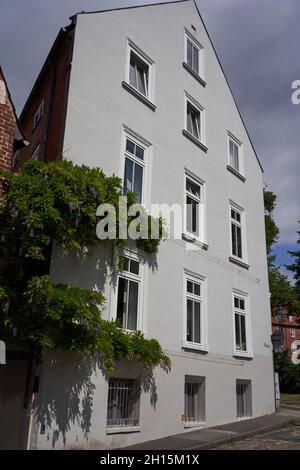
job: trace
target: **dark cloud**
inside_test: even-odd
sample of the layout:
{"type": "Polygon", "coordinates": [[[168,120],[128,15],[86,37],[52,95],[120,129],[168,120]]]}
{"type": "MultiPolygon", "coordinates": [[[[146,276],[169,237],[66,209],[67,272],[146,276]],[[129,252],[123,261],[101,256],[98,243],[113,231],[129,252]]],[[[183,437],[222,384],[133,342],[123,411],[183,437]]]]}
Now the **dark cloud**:
{"type": "MultiPolygon", "coordinates": [[[[292,244],[296,241],[297,221],[300,217],[298,203],[300,195],[299,191],[300,105],[296,106],[291,103],[291,83],[300,77],[299,53],[300,35],[299,21],[300,15],[300,0],[196,0],[212,38],[262,163],[265,170],[264,177],[269,189],[278,194],[278,204],[276,218],[281,231],[280,243],[284,245],[292,244]]],[[[1,0],[0,25],[0,61],[5,71],[18,111],[22,107],[53,41],[60,27],[68,24],[70,15],[81,10],[96,10],[148,3],[160,3],[148,0],[1,0]]]]}

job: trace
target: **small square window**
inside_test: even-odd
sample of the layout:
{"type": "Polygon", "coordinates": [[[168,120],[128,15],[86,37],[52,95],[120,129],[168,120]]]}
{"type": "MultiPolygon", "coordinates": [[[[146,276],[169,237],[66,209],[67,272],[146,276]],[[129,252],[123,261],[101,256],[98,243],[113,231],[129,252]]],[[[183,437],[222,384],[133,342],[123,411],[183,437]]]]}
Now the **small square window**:
{"type": "Polygon", "coordinates": [[[237,139],[230,133],[230,135],[228,132],[228,169],[237,176],[244,181],[245,181],[245,179],[243,175],[244,172],[243,167],[243,157],[242,146],[241,142],[237,139]]]}
{"type": "Polygon", "coordinates": [[[137,89],[140,93],[146,97],[148,96],[148,92],[149,70],[149,66],[143,61],[132,51],[130,53],[130,68],[129,81],[130,85],[137,89]]]}
{"type": "Polygon", "coordinates": [[[197,140],[201,140],[201,133],[200,110],[196,109],[190,102],[187,102],[187,115],[186,128],[189,133],[193,135],[197,140]]]}
{"type": "Polygon", "coordinates": [[[134,45],[129,39],[127,43],[126,56],[125,77],[125,81],[122,82],[122,86],[137,98],[153,110],[157,109],[153,103],[154,89],[154,63],[145,53],[141,51],[139,47],[134,45]]]}

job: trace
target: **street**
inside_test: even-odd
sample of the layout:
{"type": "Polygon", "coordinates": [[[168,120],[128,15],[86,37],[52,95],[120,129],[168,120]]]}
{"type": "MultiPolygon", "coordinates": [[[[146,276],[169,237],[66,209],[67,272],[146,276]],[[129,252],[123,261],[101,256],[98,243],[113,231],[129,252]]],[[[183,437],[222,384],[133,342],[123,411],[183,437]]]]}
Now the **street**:
{"type": "Polygon", "coordinates": [[[242,440],[238,440],[234,442],[226,444],[216,448],[215,450],[300,450],[300,424],[298,421],[298,424],[294,424],[277,430],[255,436],[242,440]]]}

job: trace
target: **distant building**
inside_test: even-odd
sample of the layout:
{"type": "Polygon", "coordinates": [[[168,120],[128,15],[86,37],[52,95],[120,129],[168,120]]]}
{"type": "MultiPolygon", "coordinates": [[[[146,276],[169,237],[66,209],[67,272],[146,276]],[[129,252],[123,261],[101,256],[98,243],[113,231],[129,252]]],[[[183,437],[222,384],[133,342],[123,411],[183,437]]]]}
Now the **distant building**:
{"type": "Polygon", "coordinates": [[[296,318],[295,315],[288,315],[283,319],[276,317],[276,315],[272,314],[272,329],[273,333],[277,331],[283,331],[283,349],[288,350],[291,356],[291,360],[297,353],[297,350],[300,355],[300,326],[299,319],[296,318]]]}
{"type": "Polygon", "coordinates": [[[12,169],[17,163],[20,157],[20,150],[26,143],[25,139],[20,127],[13,102],[12,101],[8,86],[1,67],[0,68],[0,169],[12,169]]]}
{"type": "Polygon", "coordinates": [[[246,418],[260,416],[274,412],[274,386],[268,277],[265,240],[262,169],[206,29],[193,0],[187,0],[100,12],[80,13],[72,17],[71,25],[59,33],[21,115],[21,123],[31,143],[22,153],[18,166],[31,157],[49,162],[61,157],[92,167],[101,167],[107,176],[118,175],[123,179],[124,191],[132,190],[147,208],[153,203],[186,206],[180,237],[163,243],[157,255],[157,269],[153,269],[144,254],[135,248],[126,251],[127,264],[122,272],[111,272],[109,266],[114,253],[111,245],[96,247],[84,266],[73,256],[62,256],[59,250],[53,249],[50,275],[54,283],[69,283],[88,289],[102,289],[107,299],[103,319],[120,319],[125,330],[141,330],[149,338],[157,338],[172,362],[171,373],[156,369],[151,383],[146,381],[141,366],[127,361],[117,362],[114,375],[109,378],[99,369],[89,370],[76,354],[49,350],[44,352],[37,374],[40,379],[27,447],[35,449],[66,448],[114,448],[246,418]]]}

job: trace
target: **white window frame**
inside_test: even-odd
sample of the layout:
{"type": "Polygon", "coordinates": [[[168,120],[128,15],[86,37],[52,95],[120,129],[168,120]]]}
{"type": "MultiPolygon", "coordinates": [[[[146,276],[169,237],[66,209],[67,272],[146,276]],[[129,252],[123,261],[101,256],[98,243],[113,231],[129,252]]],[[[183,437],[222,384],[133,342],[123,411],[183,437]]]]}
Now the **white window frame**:
{"type": "Polygon", "coordinates": [[[34,113],[33,124],[33,131],[35,130],[39,123],[43,115],[44,111],[44,100],[43,98],[41,102],[39,105],[35,114],[34,113]]]}
{"type": "Polygon", "coordinates": [[[237,357],[244,357],[251,358],[253,357],[252,342],[252,334],[251,323],[250,306],[249,295],[246,293],[236,289],[233,289],[232,294],[232,311],[233,333],[233,355],[237,357]],[[245,325],[246,333],[245,331],[246,339],[246,350],[240,350],[236,348],[235,313],[245,316],[245,325]],[[241,310],[235,306],[234,301],[235,298],[238,298],[244,301],[245,310],[241,310]]]}
{"type": "Polygon", "coordinates": [[[205,146],[205,111],[203,107],[189,94],[185,91],[184,98],[184,129],[191,137],[193,139],[205,146]],[[187,108],[189,104],[192,108],[194,108],[198,113],[199,111],[199,119],[200,123],[199,127],[200,133],[200,138],[195,137],[192,133],[188,131],[187,120],[187,108]]]}
{"type": "Polygon", "coordinates": [[[230,237],[230,257],[234,259],[243,263],[247,264],[247,260],[246,225],[246,219],[245,210],[232,201],[230,201],[229,207],[230,237]],[[242,257],[233,254],[232,233],[232,222],[236,225],[241,228],[241,237],[242,253],[242,257]],[[231,209],[240,214],[241,223],[235,220],[231,218],[231,214],[231,209]]]}
{"type": "Polygon", "coordinates": [[[40,158],[40,144],[38,144],[35,148],[32,154],[31,155],[30,159],[35,160],[39,160],[40,158]]]}
{"type": "Polygon", "coordinates": [[[143,98],[149,101],[154,104],[154,61],[146,54],[134,43],[127,37],[126,47],[125,64],[125,81],[133,90],[143,98]],[[132,85],[130,83],[130,61],[131,53],[137,56],[139,60],[145,64],[148,68],[148,83],[146,89],[146,95],[145,95],[132,85]]]}
{"type": "Polygon", "coordinates": [[[206,220],[205,213],[205,183],[200,178],[196,177],[193,173],[186,169],[185,168],[184,181],[184,191],[183,218],[184,216],[183,225],[183,234],[189,239],[200,242],[206,245],[206,233],[205,224],[206,220]],[[197,236],[193,233],[189,232],[187,228],[187,210],[186,201],[187,195],[196,200],[199,204],[198,216],[199,226],[199,235],[197,236]],[[200,187],[200,197],[198,198],[187,192],[186,185],[187,180],[189,180],[193,183],[200,187]]]}
{"type": "Polygon", "coordinates": [[[122,181],[122,186],[124,189],[124,185],[125,167],[126,157],[130,159],[135,163],[143,167],[142,191],[141,204],[143,206],[147,209],[149,209],[150,202],[150,198],[149,189],[151,186],[151,173],[152,151],[152,147],[151,143],[124,125],[122,130],[121,147],[119,174],[122,181]],[[134,143],[140,147],[144,149],[144,159],[143,161],[126,150],[126,143],[127,139],[131,140],[134,143]]]}
{"type": "Polygon", "coordinates": [[[184,37],[184,61],[185,63],[188,67],[190,69],[203,80],[205,80],[204,56],[204,49],[203,47],[195,37],[185,28],[184,37]],[[187,57],[187,45],[188,41],[191,43],[194,48],[198,50],[198,71],[196,71],[188,64],[187,57]]]}
{"type": "Polygon", "coordinates": [[[206,377],[202,376],[197,376],[185,375],[184,388],[184,428],[196,427],[202,424],[203,425],[206,421],[206,377]],[[198,391],[196,400],[199,400],[197,405],[198,409],[198,419],[190,419],[192,420],[187,419],[186,407],[187,403],[186,392],[186,387],[187,383],[192,384],[197,384],[199,388],[198,391]]]}
{"type": "Polygon", "coordinates": [[[185,269],[183,277],[183,322],[183,332],[182,347],[185,349],[196,350],[200,350],[207,353],[209,349],[208,342],[207,311],[207,293],[206,278],[202,276],[185,269]],[[187,340],[187,300],[188,298],[195,301],[200,302],[200,343],[192,342],[187,340]],[[187,291],[187,280],[195,283],[200,284],[200,296],[192,294],[187,291]]]}
{"type": "Polygon", "coordinates": [[[143,331],[143,333],[146,333],[144,328],[145,320],[145,316],[144,288],[144,261],[142,256],[140,256],[135,252],[129,250],[125,250],[121,255],[132,260],[139,262],[139,275],[134,274],[127,271],[121,270],[118,271],[115,277],[115,281],[112,285],[111,298],[112,298],[110,315],[110,319],[114,321],[117,319],[118,294],[119,288],[119,278],[122,278],[133,281],[138,283],[138,298],[137,317],[137,321],[136,330],[130,330],[124,329],[124,331],[132,332],[133,331],[143,331]]]}
{"type": "Polygon", "coordinates": [[[238,139],[230,132],[228,130],[227,141],[227,148],[228,162],[228,166],[232,169],[237,173],[243,176],[244,176],[244,164],[243,147],[242,142],[238,139]],[[230,142],[232,142],[238,149],[238,163],[239,167],[238,171],[231,163],[230,158],[230,142]]]}

